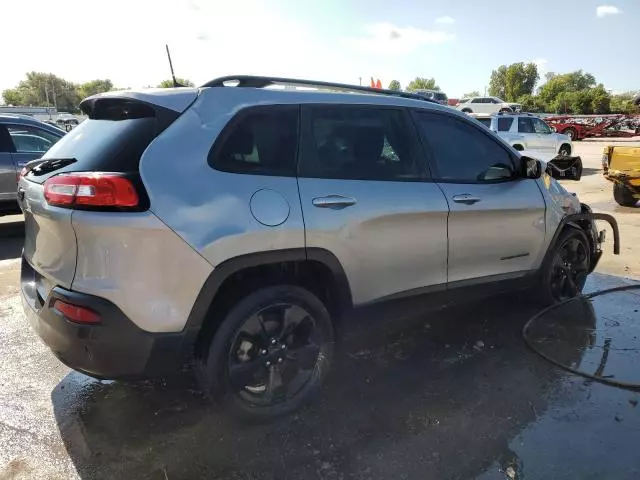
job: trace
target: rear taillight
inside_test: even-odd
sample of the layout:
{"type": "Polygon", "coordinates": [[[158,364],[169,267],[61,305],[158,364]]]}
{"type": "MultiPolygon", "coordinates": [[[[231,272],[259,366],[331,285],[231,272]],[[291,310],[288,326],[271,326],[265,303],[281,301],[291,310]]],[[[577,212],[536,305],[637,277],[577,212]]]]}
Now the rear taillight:
{"type": "Polygon", "coordinates": [[[99,315],[91,309],[84,307],[71,304],[57,299],[52,307],[70,321],[77,323],[94,324],[100,323],[101,319],[99,315]]]}
{"type": "Polygon", "coordinates": [[[139,206],[139,198],[134,185],[130,180],[120,175],[111,173],[75,173],[71,174],[62,174],[54,176],[44,182],[44,194],[47,204],[66,207],[80,206],[85,207],[109,207],[130,208],[139,206]]]}

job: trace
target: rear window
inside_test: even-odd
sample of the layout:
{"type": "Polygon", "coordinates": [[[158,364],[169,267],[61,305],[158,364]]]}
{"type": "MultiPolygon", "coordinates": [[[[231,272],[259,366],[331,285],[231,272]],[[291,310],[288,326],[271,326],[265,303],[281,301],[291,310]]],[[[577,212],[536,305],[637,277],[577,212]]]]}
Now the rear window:
{"type": "Polygon", "coordinates": [[[156,119],[152,117],[145,118],[122,120],[86,120],[68,133],[45,154],[41,159],[51,159],[74,158],[77,162],[67,168],[77,171],[120,171],[124,172],[137,171],[140,158],[143,152],[156,135],[156,119]]]}
{"type": "Polygon", "coordinates": [[[498,131],[508,131],[510,130],[513,123],[513,117],[507,117],[505,118],[498,118],[498,131]]]}
{"type": "MultiPolygon", "coordinates": [[[[55,174],[76,171],[103,171],[129,173],[137,173],[142,154],[155,137],[180,114],[160,107],[155,107],[135,101],[109,98],[97,101],[91,106],[88,119],[69,132],[57,143],[42,156],[42,160],[53,159],[75,159],[73,163],[55,170],[55,174]]],[[[43,181],[51,175],[39,175],[34,171],[32,175],[34,181],[43,181]]]]}
{"type": "Polygon", "coordinates": [[[484,117],[486,118],[477,118],[477,120],[488,128],[490,128],[491,124],[491,118],[490,118],[484,117]]]}

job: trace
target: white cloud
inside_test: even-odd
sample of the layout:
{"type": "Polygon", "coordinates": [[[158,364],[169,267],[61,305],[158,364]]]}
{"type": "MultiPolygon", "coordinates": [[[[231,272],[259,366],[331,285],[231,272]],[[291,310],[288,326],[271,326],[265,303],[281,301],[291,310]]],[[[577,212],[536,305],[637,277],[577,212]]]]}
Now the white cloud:
{"type": "Polygon", "coordinates": [[[370,53],[383,54],[401,54],[410,52],[426,45],[440,44],[451,41],[455,39],[455,35],[441,31],[432,31],[409,27],[402,28],[390,23],[376,23],[365,26],[366,35],[361,37],[351,38],[346,39],[346,43],[353,49],[370,53]]]}
{"type": "Polygon", "coordinates": [[[436,18],[435,23],[440,24],[444,24],[449,25],[455,23],[455,19],[449,16],[444,16],[436,18]]]}
{"type": "Polygon", "coordinates": [[[596,8],[596,13],[598,17],[604,17],[610,15],[622,14],[621,13],[623,12],[618,7],[610,5],[601,5],[596,8]]]}

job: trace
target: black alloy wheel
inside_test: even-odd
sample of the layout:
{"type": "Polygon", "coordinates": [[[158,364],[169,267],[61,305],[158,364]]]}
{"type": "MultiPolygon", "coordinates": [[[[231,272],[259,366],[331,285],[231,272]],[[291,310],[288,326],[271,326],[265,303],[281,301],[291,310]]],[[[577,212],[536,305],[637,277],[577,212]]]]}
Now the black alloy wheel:
{"type": "Polygon", "coordinates": [[[251,404],[267,406],[293,398],[311,379],[318,362],[324,340],[311,314],[302,306],[290,303],[277,303],[260,309],[246,319],[237,331],[228,354],[228,375],[234,392],[251,404]]]}
{"type": "Polygon", "coordinates": [[[570,235],[562,239],[553,255],[549,281],[549,286],[551,294],[556,302],[566,300],[579,295],[584,287],[589,272],[590,260],[589,247],[585,240],[584,235],[570,235]]]}
{"type": "Polygon", "coordinates": [[[313,294],[307,290],[293,285],[281,285],[261,289],[240,300],[229,312],[213,338],[205,366],[206,388],[234,415],[248,421],[266,421],[291,412],[310,399],[319,389],[329,370],[333,356],[334,338],[333,326],[328,312],[323,303],[313,294]]]}

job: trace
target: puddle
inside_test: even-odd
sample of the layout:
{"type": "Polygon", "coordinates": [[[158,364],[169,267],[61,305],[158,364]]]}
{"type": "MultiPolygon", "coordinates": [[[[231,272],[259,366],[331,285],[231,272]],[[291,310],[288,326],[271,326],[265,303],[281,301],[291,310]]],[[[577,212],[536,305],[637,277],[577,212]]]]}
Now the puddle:
{"type": "Polygon", "coordinates": [[[550,361],[584,376],[618,386],[640,389],[640,303],[638,297],[640,286],[633,286],[630,290],[598,293],[593,294],[593,298],[585,297],[577,298],[548,310],[532,320],[525,330],[526,339],[532,348],[550,361]]]}

